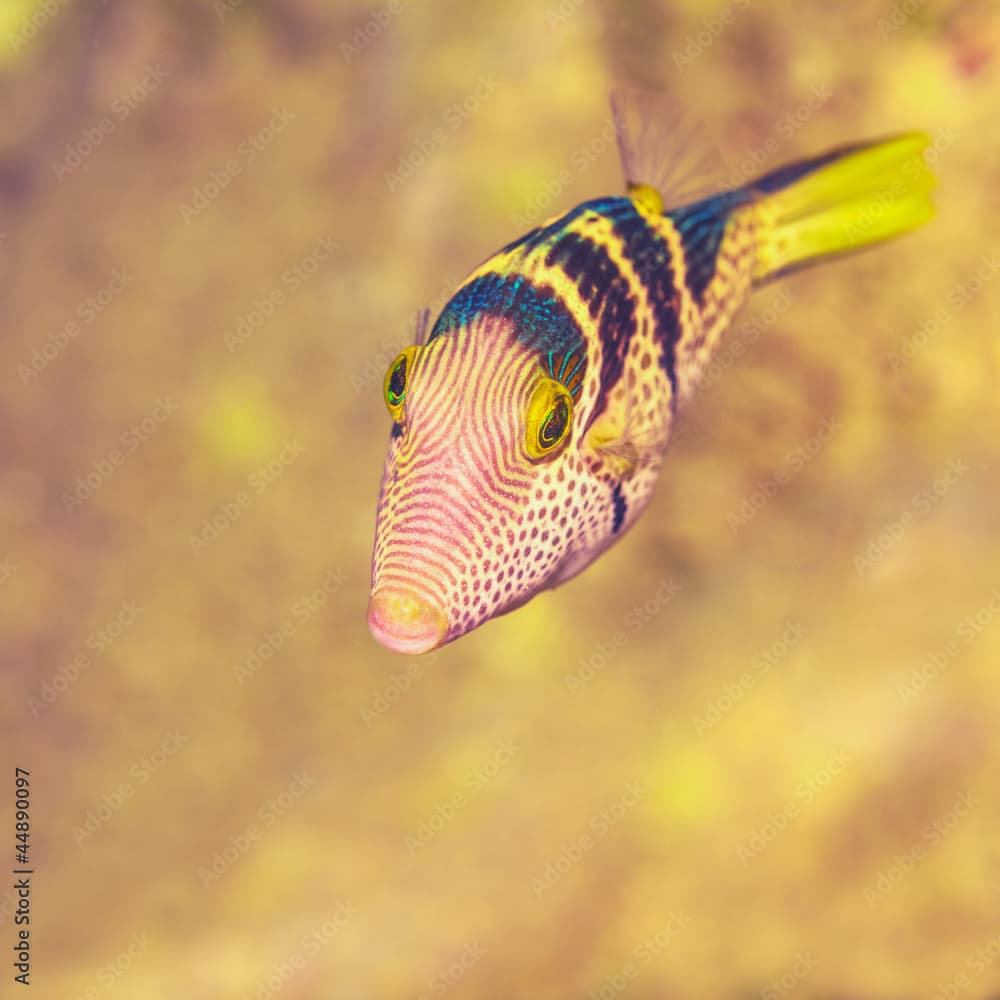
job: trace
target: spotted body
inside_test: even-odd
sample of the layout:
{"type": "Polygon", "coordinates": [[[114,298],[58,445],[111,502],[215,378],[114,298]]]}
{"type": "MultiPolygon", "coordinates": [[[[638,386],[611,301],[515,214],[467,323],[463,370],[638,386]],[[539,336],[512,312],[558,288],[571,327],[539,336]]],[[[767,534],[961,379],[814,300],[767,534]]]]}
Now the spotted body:
{"type": "Polygon", "coordinates": [[[465,280],[436,320],[425,343],[407,349],[390,367],[384,388],[393,423],[378,509],[368,623],[379,642],[402,652],[425,652],[455,638],[577,574],[626,532],[649,503],[678,412],[692,394],[712,352],[754,285],[821,256],[886,238],[927,218],[927,168],[911,183],[900,184],[903,166],[923,149],[922,135],[847,148],[775,171],[749,186],[666,211],[658,190],[631,178],[628,196],[590,200],[526,234],[485,261],[465,280]]]}

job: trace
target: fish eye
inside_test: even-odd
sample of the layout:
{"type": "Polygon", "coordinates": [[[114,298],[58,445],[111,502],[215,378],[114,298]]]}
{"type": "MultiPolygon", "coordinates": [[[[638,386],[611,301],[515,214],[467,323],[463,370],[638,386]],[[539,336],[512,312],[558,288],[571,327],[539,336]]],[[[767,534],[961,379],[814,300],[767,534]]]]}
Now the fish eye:
{"type": "Polygon", "coordinates": [[[384,380],[384,398],[391,417],[397,423],[401,423],[403,418],[403,407],[413,362],[418,351],[418,347],[408,347],[390,364],[384,380]]]}
{"type": "Polygon", "coordinates": [[[560,383],[550,378],[543,378],[532,394],[528,409],[526,440],[527,451],[532,458],[541,459],[553,453],[558,446],[565,441],[572,423],[573,403],[571,393],[560,383]]]}

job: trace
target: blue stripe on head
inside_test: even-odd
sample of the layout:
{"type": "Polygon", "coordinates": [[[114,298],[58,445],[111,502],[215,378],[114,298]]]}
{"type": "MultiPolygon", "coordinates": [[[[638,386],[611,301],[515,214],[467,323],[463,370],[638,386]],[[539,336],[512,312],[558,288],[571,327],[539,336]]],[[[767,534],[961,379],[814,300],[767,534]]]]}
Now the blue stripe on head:
{"type": "Polygon", "coordinates": [[[542,353],[562,353],[580,349],[585,339],[575,320],[561,299],[550,286],[537,286],[522,276],[505,276],[493,273],[480,276],[462,287],[444,307],[430,335],[430,340],[470,323],[478,317],[485,316],[508,319],[512,322],[517,339],[526,346],[542,353]]]}
{"type": "MultiPolygon", "coordinates": [[[[585,360],[585,356],[581,355],[579,359],[575,363],[573,367],[565,377],[565,381],[568,382],[572,381],[583,364],[585,360]]],[[[560,380],[563,380],[563,376],[560,372],[560,380]]],[[[567,361],[569,360],[569,356],[567,356],[567,361]]]]}

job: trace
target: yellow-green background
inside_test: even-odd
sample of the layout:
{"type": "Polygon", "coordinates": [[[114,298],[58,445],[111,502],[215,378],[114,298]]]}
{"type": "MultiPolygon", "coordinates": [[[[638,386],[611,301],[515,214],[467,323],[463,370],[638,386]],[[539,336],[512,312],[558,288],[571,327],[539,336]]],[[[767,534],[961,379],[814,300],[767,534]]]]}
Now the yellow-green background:
{"type": "MultiPolygon", "coordinates": [[[[983,997],[1000,989],[1000,497],[997,281],[966,285],[997,251],[1000,16],[995,5],[863,3],[398,3],[50,1],[44,19],[31,2],[4,3],[0,20],[0,526],[4,733],[3,866],[12,862],[14,764],[32,771],[34,996],[119,998],[692,997],[983,997]],[[938,217],[924,231],[888,247],[796,276],[759,294],[731,333],[744,349],[691,406],[649,512],[625,540],[578,579],[420,661],[394,656],[371,640],[364,622],[374,507],[389,422],[379,396],[382,367],[407,339],[413,316],[527,223],[621,187],[614,149],[600,139],[614,82],[664,90],[716,143],[729,170],[771,143],[764,167],[861,137],[920,127],[940,139],[938,217]],[[224,339],[323,238],[337,249],[234,351],[224,339]],[[64,498],[161,399],[177,408],[78,507],[64,498]],[[34,378],[21,369],[118,270],[132,279],[34,378]],[[261,836],[209,885],[198,873],[256,822],[261,836]],[[191,537],[243,491],[249,501],[213,542],[195,551],[191,537]],[[904,698],[899,686],[953,639],[959,645],[918,695],[904,698]],[[281,649],[240,683],[235,668],[286,621],[281,649]],[[231,158],[242,169],[199,213],[184,210],[231,158]],[[74,170],[55,169],[104,117],[114,126],[74,170]],[[795,470],[745,524],[733,520],[745,497],[795,470]],[[243,144],[280,112],[291,118],[251,162],[243,144]],[[401,184],[386,179],[439,128],[443,138],[401,184]],[[830,96],[791,133],[778,124],[817,88],[830,96]],[[125,117],[114,110],[153,67],[161,78],[125,117]],[[865,573],[855,563],[871,539],[902,529],[865,573]],[[762,658],[791,624],[806,633],[762,672],[762,658]],[[307,777],[266,830],[263,815],[299,772],[307,777]],[[485,96],[457,128],[448,110],[477,91],[485,96]],[[566,679],[587,662],[603,666],[573,693],[566,679]],[[561,189],[544,208],[530,206],[564,170],[561,189]],[[982,609],[982,630],[965,642],[961,622],[982,609]],[[952,481],[931,504],[925,492],[952,467],[952,481]],[[567,851],[589,831],[592,846],[570,865],[567,851]],[[104,812],[97,832],[81,836],[89,811],[104,812]],[[804,465],[792,452],[828,437],[804,465]],[[325,586],[310,615],[295,603],[325,586]],[[550,862],[567,870],[537,892],[550,862]],[[704,31],[697,58],[675,59],[704,31]],[[100,636],[117,619],[122,635],[106,646],[100,636]],[[45,23],[25,40],[32,11],[45,23]]],[[[0,898],[5,956],[14,942],[9,889],[0,898]]]]}

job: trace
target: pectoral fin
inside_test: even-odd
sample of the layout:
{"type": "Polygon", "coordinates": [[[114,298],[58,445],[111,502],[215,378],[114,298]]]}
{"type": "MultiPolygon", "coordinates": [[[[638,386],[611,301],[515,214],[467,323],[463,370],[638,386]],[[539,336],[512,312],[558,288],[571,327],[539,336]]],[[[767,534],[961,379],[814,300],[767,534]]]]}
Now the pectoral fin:
{"type": "Polygon", "coordinates": [[[587,436],[587,445],[605,464],[619,480],[627,478],[635,471],[640,459],[639,450],[627,434],[627,427],[611,413],[605,413],[591,427],[587,436]]]}

